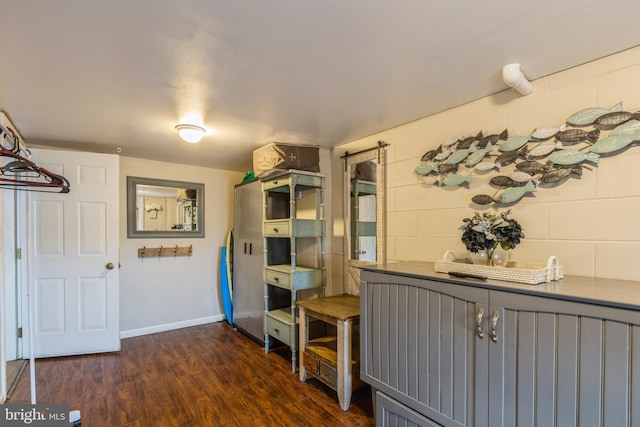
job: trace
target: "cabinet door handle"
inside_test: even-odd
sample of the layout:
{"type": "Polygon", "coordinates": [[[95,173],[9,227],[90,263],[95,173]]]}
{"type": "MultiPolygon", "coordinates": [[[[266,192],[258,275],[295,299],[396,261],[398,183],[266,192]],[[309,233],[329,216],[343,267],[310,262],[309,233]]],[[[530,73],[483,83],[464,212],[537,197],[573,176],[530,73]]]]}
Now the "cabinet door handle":
{"type": "Polygon", "coordinates": [[[244,254],[247,254],[247,244],[248,243],[244,242],[244,254]]]}
{"type": "Polygon", "coordinates": [[[496,310],[492,313],[491,322],[491,339],[493,342],[497,342],[497,333],[496,328],[497,330],[497,324],[499,316],[499,312],[500,311],[496,310]]]}
{"type": "Polygon", "coordinates": [[[482,307],[479,307],[477,311],[477,317],[476,332],[479,338],[483,339],[484,335],[482,329],[482,320],[484,312],[482,307]]]}
{"type": "Polygon", "coordinates": [[[249,246],[249,254],[252,255],[252,243],[250,243],[249,246]]]}
{"type": "Polygon", "coordinates": [[[274,228],[273,231],[274,233],[278,233],[278,228],[274,228]]]}

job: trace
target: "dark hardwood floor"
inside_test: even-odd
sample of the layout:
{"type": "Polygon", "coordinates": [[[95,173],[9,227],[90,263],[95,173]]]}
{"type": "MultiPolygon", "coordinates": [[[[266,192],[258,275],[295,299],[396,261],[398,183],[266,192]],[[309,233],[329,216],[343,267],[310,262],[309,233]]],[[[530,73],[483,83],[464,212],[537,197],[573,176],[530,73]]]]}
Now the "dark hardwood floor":
{"type": "MultiPolygon", "coordinates": [[[[374,426],[370,388],[366,386],[354,393],[349,411],[344,412],[340,409],[335,392],[315,379],[303,383],[291,370],[289,349],[275,350],[266,355],[261,346],[222,322],[121,340],[122,351],[114,353],[42,359],[36,360],[37,403],[63,403],[81,411],[83,427],[111,426],[115,427],[216,426],[332,426],[374,426]]],[[[29,370],[26,369],[8,403],[30,403],[29,370]]]]}

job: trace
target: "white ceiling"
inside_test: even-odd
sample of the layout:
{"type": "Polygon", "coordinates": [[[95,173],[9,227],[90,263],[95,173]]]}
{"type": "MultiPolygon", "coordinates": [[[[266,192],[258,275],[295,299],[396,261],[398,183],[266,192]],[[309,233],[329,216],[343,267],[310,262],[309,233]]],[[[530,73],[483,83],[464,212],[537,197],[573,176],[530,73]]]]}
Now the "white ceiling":
{"type": "Polygon", "coordinates": [[[1,0],[0,49],[0,108],[7,113],[28,142],[111,153],[121,146],[121,155],[240,171],[251,170],[252,151],[272,141],[309,143],[332,147],[439,112],[508,88],[501,79],[501,67],[512,62],[521,63],[524,74],[533,80],[640,44],[640,33],[637,29],[640,1],[562,0],[465,0],[59,0],[1,0]],[[174,128],[186,115],[199,114],[209,133],[198,145],[181,142],[174,128]]]}

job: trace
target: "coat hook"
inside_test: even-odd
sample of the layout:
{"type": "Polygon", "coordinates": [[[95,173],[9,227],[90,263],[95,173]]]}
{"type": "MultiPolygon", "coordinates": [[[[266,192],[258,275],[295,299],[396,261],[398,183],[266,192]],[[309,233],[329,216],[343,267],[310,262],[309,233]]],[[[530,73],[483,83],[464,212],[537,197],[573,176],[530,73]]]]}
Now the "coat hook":
{"type": "Polygon", "coordinates": [[[141,250],[141,254],[140,257],[143,258],[144,258],[145,254],[145,250],[146,248],[144,245],[141,250]]]}
{"type": "Polygon", "coordinates": [[[163,255],[162,254],[163,246],[161,245],[158,251],[158,255],[159,257],[163,255]]]}
{"type": "Polygon", "coordinates": [[[177,254],[178,247],[177,244],[174,248],[173,253],[175,257],[177,254]]]}

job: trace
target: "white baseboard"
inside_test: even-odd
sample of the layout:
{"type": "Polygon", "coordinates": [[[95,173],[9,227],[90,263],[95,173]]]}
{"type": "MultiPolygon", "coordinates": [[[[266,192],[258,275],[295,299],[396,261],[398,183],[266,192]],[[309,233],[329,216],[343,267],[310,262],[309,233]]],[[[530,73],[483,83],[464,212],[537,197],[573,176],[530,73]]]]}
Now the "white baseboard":
{"type": "Polygon", "coordinates": [[[225,316],[222,314],[218,315],[212,316],[167,324],[158,325],[142,328],[129,330],[120,332],[120,337],[121,339],[145,335],[188,327],[217,322],[224,320],[225,316]]]}

